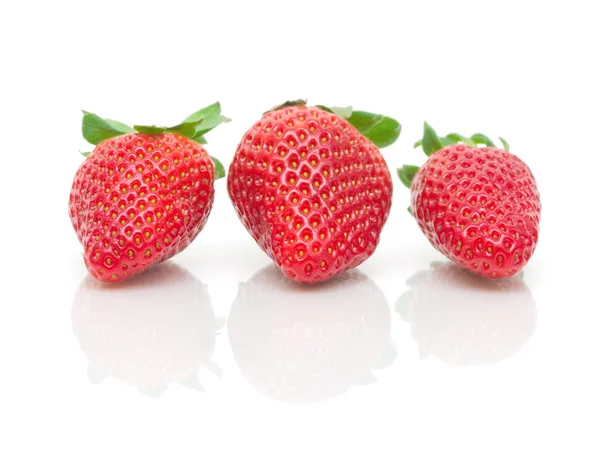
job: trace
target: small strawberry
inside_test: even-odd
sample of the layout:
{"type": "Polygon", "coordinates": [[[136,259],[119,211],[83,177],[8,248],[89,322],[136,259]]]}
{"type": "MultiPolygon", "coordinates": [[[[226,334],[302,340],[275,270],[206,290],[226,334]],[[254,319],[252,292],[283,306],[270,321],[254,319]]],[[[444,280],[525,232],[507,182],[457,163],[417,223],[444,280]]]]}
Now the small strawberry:
{"type": "Polygon", "coordinates": [[[287,276],[301,283],[313,283],[328,279],[346,270],[356,267],[372,255],[378,244],[381,231],[388,217],[392,198],[392,182],[388,168],[378,148],[393,144],[400,132],[400,123],[388,117],[344,108],[309,107],[302,101],[286,103],[265,113],[243,136],[229,169],[228,192],[239,217],[249,232],[263,250],[269,255],[287,276]]]}
{"type": "Polygon", "coordinates": [[[91,153],[83,153],[87,158],[77,171],[72,186],[69,202],[69,212],[73,226],[82,245],[85,265],[92,276],[103,281],[123,280],[172,257],[187,247],[204,227],[212,207],[214,196],[213,180],[224,176],[223,166],[215,159],[210,157],[203,147],[205,133],[228,119],[220,114],[219,102],[193,113],[180,124],[171,128],[151,126],[128,126],[84,111],[82,129],[84,137],[89,143],[97,145],[91,153]]]}
{"type": "Polygon", "coordinates": [[[477,274],[491,278],[507,277],[519,272],[527,263],[533,254],[538,241],[541,205],[537,184],[529,167],[515,155],[510,153],[506,141],[501,139],[505,149],[498,149],[489,138],[482,134],[475,134],[469,138],[456,134],[450,134],[440,139],[433,129],[425,122],[423,140],[416,143],[415,147],[420,145],[429,158],[421,168],[405,165],[397,171],[403,183],[411,189],[411,210],[418,224],[433,246],[450,259],[477,274]]]}

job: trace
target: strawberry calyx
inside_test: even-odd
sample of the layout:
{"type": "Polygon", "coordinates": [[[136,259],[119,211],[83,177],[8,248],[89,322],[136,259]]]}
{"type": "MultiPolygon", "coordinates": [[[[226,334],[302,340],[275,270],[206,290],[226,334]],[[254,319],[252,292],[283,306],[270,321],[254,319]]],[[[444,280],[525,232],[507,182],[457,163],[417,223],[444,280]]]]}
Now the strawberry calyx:
{"type": "MultiPolygon", "coordinates": [[[[473,134],[470,138],[457,133],[450,133],[443,137],[439,137],[435,130],[426,122],[424,122],[424,131],[423,138],[419,140],[414,144],[414,148],[421,147],[426,155],[430,156],[441,149],[451,145],[461,143],[475,147],[481,145],[494,148],[500,148],[488,137],[481,133],[473,134]]],[[[401,181],[406,187],[410,188],[413,180],[420,167],[413,165],[405,165],[397,169],[397,174],[401,181]]],[[[499,137],[503,147],[507,152],[509,149],[509,145],[505,139],[499,137]]]]}
{"type": "MultiPolygon", "coordinates": [[[[376,114],[364,111],[353,110],[352,106],[340,107],[329,107],[322,105],[315,105],[315,107],[338,116],[348,122],[375,145],[379,148],[384,148],[394,143],[398,138],[401,132],[401,126],[399,122],[392,118],[381,114],[376,114]]],[[[307,100],[299,99],[285,102],[265,112],[266,113],[290,107],[299,106],[307,106],[307,100]]]]}
{"type": "MultiPolygon", "coordinates": [[[[445,136],[440,137],[432,127],[425,121],[423,137],[414,144],[414,148],[422,147],[423,151],[428,157],[441,149],[454,144],[462,143],[474,147],[481,145],[493,148],[499,148],[489,137],[481,133],[476,133],[469,137],[456,133],[450,133],[445,136]]],[[[412,182],[420,167],[415,165],[404,165],[397,169],[397,174],[400,180],[407,188],[411,188],[412,182]]],[[[499,138],[505,151],[509,151],[509,145],[507,141],[500,136],[499,138]]],[[[412,214],[410,207],[407,210],[412,214]]]]}
{"type": "MultiPolygon", "coordinates": [[[[97,145],[103,141],[111,138],[132,133],[149,134],[161,134],[167,132],[179,134],[200,144],[206,144],[208,140],[203,136],[220,124],[230,122],[229,118],[222,115],[220,103],[216,102],[191,114],[180,123],[174,126],[168,127],[152,125],[135,125],[131,127],[123,123],[110,119],[103,118],[93,113],[83,110],[82,127],[82,133],[85,140],[93,145],[97,145]]],[[[225,170],[223,164],[217,159],[211,156],[215,169],[215,180],[225,176],[225,170]]],[[[92,151],[81,151],[80,153],[86,158],[92,151]]]]}
{"type": "MultiPolygon", "coordinates": [[[[424,122],[424,131],[423,138],[415,143],[413,147],[417,148],[421,146],[426,155],[429,156],[440,149],[450,145],[461,143],[475,147],[479,145],[483,145],[487,147],[496,148],[500,148],[487,136],[481,133],[476,133],[469,137],[456,133],[450,133],[443,137],[439,137],[433,128],[426,122],[424,122]]],[[[509,145],[507,141],[501,137],[498,138],[500,140],[504,149],[508,151],[509,149],[509,145]]]]}

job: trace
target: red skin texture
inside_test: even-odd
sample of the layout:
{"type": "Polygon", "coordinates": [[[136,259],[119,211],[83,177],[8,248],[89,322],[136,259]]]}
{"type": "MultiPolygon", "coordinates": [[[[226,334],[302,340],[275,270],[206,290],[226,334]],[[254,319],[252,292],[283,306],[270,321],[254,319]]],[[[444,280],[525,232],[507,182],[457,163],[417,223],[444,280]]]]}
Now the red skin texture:
{"type": "Polygon", "coordinates": [[[499,278],[513,275],[522,269],[533,255],[538,239],[541,208],[540,198],[535,179],[528,166],[515,155],[497,148],[479,148],[458,144],[443,148],[432,155],[416,174],[411,186],[412,209],[420,227],[434,247],[450,259],[477,274],[492,278],[499,278]]]}
{"type": "Polygon", "coordinates": [[[186,248],[204,227],[211,210],[214,198],[214,166],[208,154],[201,145],[178,134],[164,133],[154,135],[130,134],[105,140],[99,144],[80,167],[75,175],[69,201],[69,212],[73,226],[84,249],[84,262],[91,275],[100,281],[117,281],[128,278],[172,257],[186,248]]]}
{"type": "Polygon", "coordinates": [[[377,247],[381,231],[388,217],[392,196],[392,182],[388,168],[377,147],[344,120],[331,113],[313,107],[293,106],[267,113],[246,132],[239,145],[228,172],[228,192],[239,217],[251,235],[288,277],[302,283],[314,283],[328,279],[346,270],[356,267],[370,257],[377,247]]]}

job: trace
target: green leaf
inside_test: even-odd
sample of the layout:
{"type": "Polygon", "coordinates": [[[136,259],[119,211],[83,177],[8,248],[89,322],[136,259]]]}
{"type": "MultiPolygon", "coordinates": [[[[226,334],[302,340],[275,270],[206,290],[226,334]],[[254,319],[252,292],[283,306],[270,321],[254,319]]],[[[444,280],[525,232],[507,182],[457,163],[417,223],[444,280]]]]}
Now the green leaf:
{"type": "Polygon", "coordinates": [[[182,121],[185,122],[193,122],[197,121],[201,119],[205,120],[209,117],[215,116],[219,116],[221,112],[221,107],[219,102],[216,102],[197,111],[191,114],[182,121]]]}
{"type": "Polygon", "coordinates": [[[200,119],[192,122],[187,122],[185,121],[176,126],[167,128],[167,131],[170,132],[177,133],[185,137],[192,139],[196,136],[196,127],[205,119],[201,118],[200,119]]]}
{"type": "Polygon", "coordinates": [[[422,146],[423,150],[427,156],[431,156],[435,152],[444,147],[438,136],[431,126],[426,122],[424,122],[424,133],[421,146],[422,146]]]}
{"type": "Polygon", "coordinates": [[[504,138],[500,137],[499,138],[499,139],[502,143],[504,149],[508,151],[510,147],[508,143],[504,138]]]}
{"type": "Polygon", "coordinates": [[[451,142],[451,144],[455,144],[460,142],[464,142],[469,139],[457,133],[450,133],[446,135],[445,139],[451,142]]]}
{"type": "Polygon", "coordinates": [[[335,111],[334,113],[333,109],[323,105],[315,105],[315,107],[323,110],[330,113],[335,114],[335,111]]]}
{"type": "Polygon", "coordinates": [[[194,122],[198,123],[195,129],[193,139],[200,143],[207,143],[205,139],[197,140],[196,137],[202,136],[222,123],[227,123],[232,120],[227,117],[221,115],[221,107],[219,101],[195,112],[184,119],[183,123],[194,122]]]}
{"type": "Polygon", "coordinates": [[[347,106],[345,107],[333,107],[331,108],[334,113],[338,116],[346,120],[352,116],[353,110],[352,106],[347,106]]]}
{"type": "Polygon", "coordinates": [[[108,119],[104,119],[95,114],[83,110],[82,127],[82,133],[85,140],[94,145],[96,145],[103,141],[116,136],[127,134],[134,132],[134,129],[122,123],[108,119]]]}
{"type": "Polygon", "coordinates": [[[216,158],[212,156],[211,157],[211,158],[213,162],[215,170],[214,179],[215,181],[222,178],[226,175],[225,169],[222,163],[216,158]]]}
{"type": "Polygon", "coordinates": [[[409,206],[407,209],[407,210],[409,213],[409,214],[414,216],[413,212],[411,207],[409,206]]]}
{"type": "Polygon", "coordinates": [[[166,127],[151,126],[139,125],[138,125],[134,125],[134,128],[137,132],[145,134],[160,134],[168,131],[166,127]]]}
{"type": "Polygon", "coordinates": [[[489,147],[497,147],[494,143],[490,138],[485,135],[480,133],[476,133],[471,136],[471,140],[477,144],[481,144],[485,145],[489,147]]]}
{"type": "Polygon", "coordinates": [[[410,188],[413,180],[415,176],[419,169],[419,166],[407,165],[403,165],[402,167],[397,169],[397,173],[399,177],[402,182],[406,187],[410,188]]]}
{"type": "Polygon", "coordinates": [[[204,136],[200,135],[201,136],[193,136],[195,137],[191,139],[193,140],[200,144],[206,144],[207,142],[206,138],[204,136]]]}
{"type": "Polygon", "coordinates": [[[421,139],[417,141],[416,141],[413,146],[413,148],[417,148],[422,145],[422,139],[421,139]]]}
{"type": "Polygon", "coordinates": [[[80,154],[85,157],[88,157],[91,153],[91,151],[80,151],[80,154]]]}
{"type": "Polygon", "coordinates": [[[342,107],[328,107],[321,105],[317,105],[316,107],[326,111],[332,113],[345,120],[346,120],[352,115],[353,111],[352,106],[342,107]]]}
{"type": "Polygon", "coordinates": [[[401,131],[401,124],[394,119],[380,114],[375,114],[363,111],[353,111],[347,121],[354,126],[358,131],[366,137],[378,147],[383,148],[392,144],[398,139],[401,131]]]}

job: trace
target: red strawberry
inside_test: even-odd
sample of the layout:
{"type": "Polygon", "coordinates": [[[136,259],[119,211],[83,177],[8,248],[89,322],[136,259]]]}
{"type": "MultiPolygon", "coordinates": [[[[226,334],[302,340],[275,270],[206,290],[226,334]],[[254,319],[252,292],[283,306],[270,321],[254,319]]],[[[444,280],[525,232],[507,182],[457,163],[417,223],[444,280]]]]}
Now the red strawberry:
{"type": "Polygon", "coordinates": [[[498,278],[514,275],[525,266],[533,254],[538,241],[541,205],[537,184],[529,167],[515,155],[509,152],[507,143],[502,139],[504,149],[498,149],[489,138],[482,134],[474,134],[471,139],[454,133],[440,139],[426,122],[424,136],[415,146],[421,145],[429,158],[422,167],[404,166],[398,170],[399,177],[411,190],[411,207],[418,224],[433,246],[449,258],[469,270],[485,277],[498,278]]]}
{"type": "Polygon", "coordinates": [[[243,136],[229,170],[228,191],[238,215],[249,232],[263,250],[269,255],[288,277],[303,283],[312,283],[328,279],[363,262],[372,255],[378,244],[381,231],[387,219],[392,200],[392,183],[388,168],[378,148],[392,144],[399,137],[400,124],[389,117],[343,108],[307,107],[303,101],[286,103],[265,113],[243,136]]]}
{"type": "Polygon", "coordinates": [[[88,142],[97,145],[77,171],[72,186],[69,203],[71,221],[84,250],[84,262],[91,275],[102,281],[118,281],[132,276],[179,253],[189,245],[205,225],[213,203],[214,195],[213,181],[224,176],[223,165],[210,157],[201,144],[206,142],[203,135],[220,123],[229,120],[220,114],[220,105],[216,103],[191,115],[175,127],[136,126],[132,128],[118,122],[103,119],[94,114],[84,112],[82,127],[83,134],[88,142]]]}

